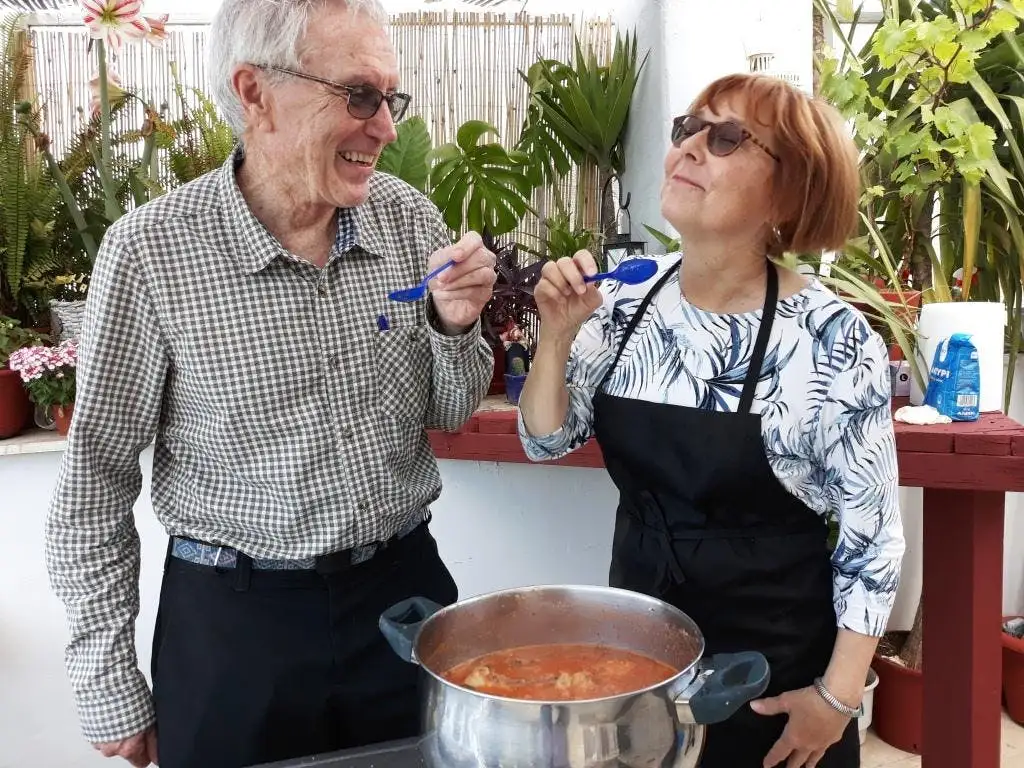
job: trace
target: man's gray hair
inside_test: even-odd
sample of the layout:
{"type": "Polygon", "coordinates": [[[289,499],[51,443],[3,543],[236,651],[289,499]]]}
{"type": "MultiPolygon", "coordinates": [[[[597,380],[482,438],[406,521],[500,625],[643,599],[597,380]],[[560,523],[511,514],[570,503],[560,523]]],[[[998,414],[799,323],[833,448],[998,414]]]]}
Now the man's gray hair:
{"type": "Polygon", "coordinates": [[[362,12],[383,26],[389,21],[387,12],[378,0],[224,0],[214,18],[207,43],[208,68],[213,100],[236,134],[240,137],[245,128],[245,115],[232,83],[232,72],[237,65],[245,63],[276,66],[298,69],[302,45],[311,14],[322,7],[335,4],[352,12],[362,12]]]}

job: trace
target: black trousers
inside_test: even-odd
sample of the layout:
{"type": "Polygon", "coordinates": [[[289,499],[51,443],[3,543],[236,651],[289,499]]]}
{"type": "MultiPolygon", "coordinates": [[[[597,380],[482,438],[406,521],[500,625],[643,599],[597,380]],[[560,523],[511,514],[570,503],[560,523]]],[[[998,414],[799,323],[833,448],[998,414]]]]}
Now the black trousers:
{"type": "MultiPolygon", "coordinates": [[[[747,704],[740,707],[735,715],[722,723],[709,726],[699,768],[762,768],[765,757],[783,732],[787,719],[786,715],[762,716],[753,711],[747,704]]],[[[840,740],[831,746],[818,764],[817,768],[858,768],[860,764],[860,750],[858,724],[856,720],[850,720],[840,740]]]]}
{"type": "Polygon", "coordinates": [[[457,600],[457,586],[440,557],[426,524],[366,562],[336,574],[321,575],[314,571],[250,571],[213,568],[167,558],[154,637],[152,669],[161,768],[238,768],[418,735],[420,668],[397,657],[378,630],[378,615],[404,598],[420,594],[446,606],[457,600]]]}

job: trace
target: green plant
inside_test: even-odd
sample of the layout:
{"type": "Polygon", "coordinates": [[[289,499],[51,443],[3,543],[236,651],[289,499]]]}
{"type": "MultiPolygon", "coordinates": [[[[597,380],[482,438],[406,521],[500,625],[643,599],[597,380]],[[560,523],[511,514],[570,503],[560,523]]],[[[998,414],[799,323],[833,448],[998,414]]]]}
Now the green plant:
{"type": "Polygon", "coordinates": [[[662,232],[644,223],[645,230],[654,237],[656,241],[660,243],[666,250],[666,252],[671,253],[680,250],[681,246],[681,241],[677,238],[662,232]]]}
{"type": "Polygon", "coordinates": [[[166,17],[151,20],[143,17],[141,3],[116,3],[110,0],[82,4],[83,21],[90,31],[90,49],[95,51],[97,74],[94,97],[97,109],[77,138],[70,155],[78,155],[84,150],[90,162],[84,172],[95,180],[103,215],[99,222],[86,220],[96,193],[88,195],[88,201],[84,206],[72,186],[72,177],[50,152],[49,138],[39,132],[38,123],[31,127],[81,243],[90,263],[95,259],[99,242],[106,227],[121,217],[128,204],[140,205],[162,193],[156,178],[157,165],[154,155],[159,130],[165,127],[158,111],[132,92],[120,89],[108,54],[108,43],[117,51],[122,39],[145,39],[157,46],[165,35],[166,17]],[[142,147],[139,160],[133,164],[113,153],[118,140],[113,131],[113,115],[130,101],[140,102],[145,116],[140,130],[121,133],[121,141],[132,143],[141,141],[142,147]]]}
{"type": "Polygon", "coordinates": [[[412,116],[396,125],[397,139],[383,149],[377,163],[377,170],[400,178],[421,192],[427,191],[430,170],[429,163],[432,141],[425,122],[421,116],[412,116]]]}
{"type": "Polygon", "coordinates": [[[487,134],[499,135],[495,127],[483,121],[471,120],[459,127],[456,142],[441,146],[432,153],[433,164],[430,173],[430,197],[442,212],[446,225],[455,232],[460,232],[465,228],[498,236],[516,229],[525,211],[530,210],[529,199],[532,189],[526,170],[529,160],[522,152],[505,150],[498,142],[480,143],[480,139],[487,134]]]}
{"type": "Polygon", "coordinates": [[[551,59],[542,59],[520,75],[530,87],[530,103],[517,149],[530,152],[537,166],[530,176],[535,184],[563,176],[568,172],[570,159],[581,167],[581,176],[575,208],[577,229],[591,228],[599,222],[587,219],[587,191],[594,182],[602,192],[598,205],[603,236],[615,233],[615,205],[607,191],[611,177],[622,175],[626,166],[624,143],[632,97],[648,55],[639,60],[636,34],[628,34],[624,37],[617,35],[609,64],[599,65],[596,52],[590,47],[585,53],[578,37],[575,41],[575,59],[572,65],[551,59]]]}
{"type": "MultiPolygon", "coordinates": [[[[862,231],[847,250],[862,261],[873,258],[887,289],[905,291],[903,276],[909,271],[911,287],[922,291],[924,302],[978,299],[1005,302],[1008,319],[1007,350],[1011,357],[1003,400],[1008,407],[1016,355],[1020,346],[1022,276],[1024,272],[1024,132],[1024,76],[1024,35],[1017,34],[1024,14],[1024,0],[921,0],[884,3],[884,14],[867,43],[858,53],[826,0],[814,0],[817,8],[831,20],[844,51],[822,62],[822,91],[852,122],[861,153],[865,192],[862,202],[862,231]]],[[[858,281],[855,273],[847,280],[860,296],[877,295],[869,281],[858,281]]],[[[844,7],[839,15],[848,14],[855,30],[860,14],[844,7]]],[[[916,359],[906,347],[907,359],[916,359]]]]}
{"type": "Polygon", "coordinates": [[[26,291],[26,283],[35,280],[51,266],[55,211],[58,200],[58,193],[49,175],[43,158],[36,148],[29,124],[38,118],[38,108],[23,99],[31,63],[22,15],[12,15],[0,22],[0,45],[2,52],[0,63],[0,313],[11,314],[30,321],[35,317],[31,291],[26,291]]]}
{"type": "Polygon", "coordinates": [[[525,363],[522,357],[516,356],[511,361],[509,374],[516,376],[521,376],[526,374],[525,363]]]}
{"type": "Polygon", "coordinates": [[[0,369],[6,368],[11,355],[21,349],[40,344],[48,340],[47,336],[22,327],[20,321],[12,317],[0,316],[0,369]]]}
{"type": "Polygon", "coordinates": [[[572,257],[578,250],[595,250],[600,242],[600,236],[594,230],[585,228],[578,228],[574,226],[568,213],[561,213],[544,219],[544,232],[540,240],[538,248],[533,249],[522,246],[523,250],[542,259],[556,260],[563,257],[572,257]]]}
{"type": "MultiPolygon", "coordinates": [[[[167,150],[168,164],[174,180],[177,184],[184,184],[220,167],[226,160],[236,145],[236,139],[230,125],[220,117],[212,100],[197,88],[188,89],[196,105],[191,104],[181,83],[176,62],[170,62],[170,68],[174,89],[182,114],[181,118],[168,124],[156,121],[153,126],[156,136],[156,148],[167,150]]],[[[155,172],[147,175],[145,179],[155,179],[155,172]]]]}

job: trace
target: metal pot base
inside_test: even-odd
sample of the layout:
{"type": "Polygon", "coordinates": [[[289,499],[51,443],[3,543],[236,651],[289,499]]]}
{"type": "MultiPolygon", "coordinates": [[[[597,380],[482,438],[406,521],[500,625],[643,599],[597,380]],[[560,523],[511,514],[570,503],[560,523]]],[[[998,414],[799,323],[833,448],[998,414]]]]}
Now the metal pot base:
{"type": "Polygon", "coordinates": [[[675,712],[675,704],[666,697],[651,693],[633,699],[617,713],[580,711],[580,706],[540,705],[530,718],[526,712],[513,713],[505,706],[491,713],[463,709],[457,702],[434,699],[429,710],[421,749],[429,765],[435,768],[696,768],[703,744],[704,726],[679,724],[675,712]]]}

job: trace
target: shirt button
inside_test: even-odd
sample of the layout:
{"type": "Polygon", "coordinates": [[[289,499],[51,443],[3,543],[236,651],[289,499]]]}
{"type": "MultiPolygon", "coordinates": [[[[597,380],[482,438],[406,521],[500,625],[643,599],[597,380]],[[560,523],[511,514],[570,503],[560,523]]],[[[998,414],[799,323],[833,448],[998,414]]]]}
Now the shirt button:
{"type": "Polygon", "coordinates": [[[338,368],[340,365],[340,358],[336,355],[330,355],[327,360],[329,365],[333,368],[338,368]]]}
{"type": "Polygon", "coordinates": [[[322,298],[327,296],[327,286],[321,282],[317,287],[318,296],[322,298]]]}
{"type": "Polygon", "coordinates": [[[347,439],[352,437],[353,433],[352,429],[347,426],[340,426],[340,433],[342,437],[347,439]]]}
{"type": "Polygon", "coordinates": [[[367,511],[369,508],[369,503],[364,500],[365,501],[360,501],[358,504],[358,509],[361,511],[367,511]]]}

